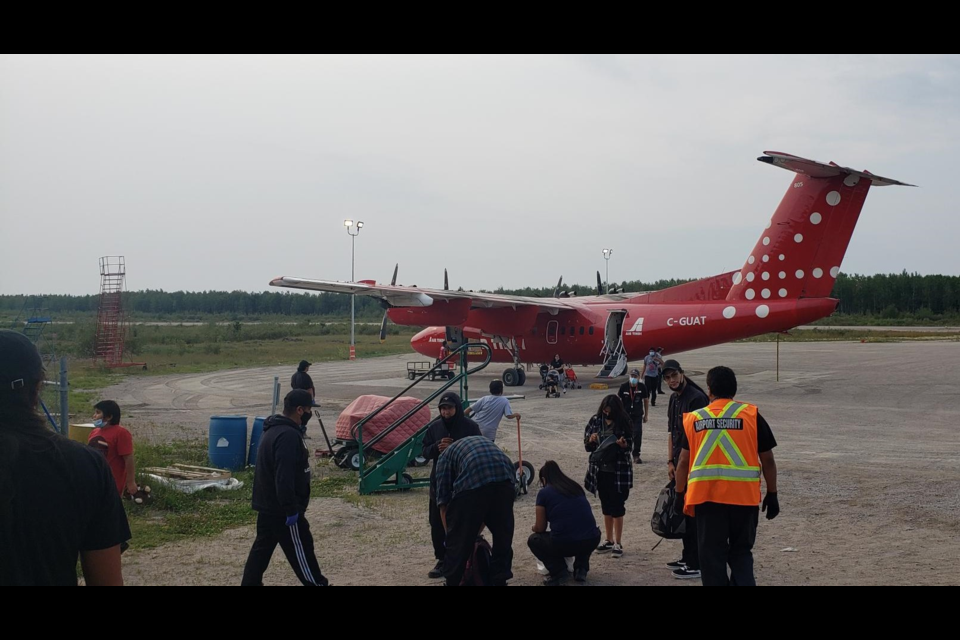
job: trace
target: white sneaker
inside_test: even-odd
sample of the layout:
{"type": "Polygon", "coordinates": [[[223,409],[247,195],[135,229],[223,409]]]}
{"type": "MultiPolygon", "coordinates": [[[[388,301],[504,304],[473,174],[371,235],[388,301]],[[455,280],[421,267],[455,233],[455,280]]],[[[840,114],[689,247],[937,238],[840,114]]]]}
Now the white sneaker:
{"type": "Polygon", "coordinates": [[[617,559],[622,558],[623,554],[623,549],[621,544],[614,544],[612,550],[612,557],[617,559]]]}

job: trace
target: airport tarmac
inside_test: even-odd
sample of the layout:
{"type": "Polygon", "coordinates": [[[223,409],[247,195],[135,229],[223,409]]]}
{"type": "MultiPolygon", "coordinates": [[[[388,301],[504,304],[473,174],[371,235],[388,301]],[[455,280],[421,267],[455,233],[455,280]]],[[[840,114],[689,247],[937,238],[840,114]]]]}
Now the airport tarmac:
{"type": "MultiPolygon", "coordinates": [[[[960,583],[960,373],[960,342],[922,342],[890,343],[781,343],[779,383],[776,378],[776,344],[745,343],[722,345],[675,356],[703,387],[705,371],[721,363],[737,371],[740,382],[739,399],[757,404],[775,432],[782,514],[774,521],[761,520],[755,551],[757,582],[771,585],[904,584],[938,585],[960,583]]],[[[426,490],[372,497],[357,504],[330,498],[314,499],[308,513],[324,573],[336,584],[432,585],[425,573],[434,565],[428,535],[426,490]]],[[[156,440],[205,437],[210,416],[221,414],[267,415],[274,376],[279,376],[285,394],[296,363],[287,366],[204,374],[133,378],[104,392],[121,404],[135,437],[156,440]]],[[[623,558],[594,557],[588,584],[691,585],[674,579],[663,564],[679,557],[680,542],[668,541],[651,550],[659,540],[648,526],[658,491],[667,482],[666,397],[657,403],[644,433],[643,464],[635,468],[635,486],[627,503],[623,558]]],[[[584,388],[550,400],[537,389],[539,375],[532,371],[525,387],[507,391],[527,396],[512,403],[515,411],[523,415],[523,457],[538,466],[552,458],[574,479],[583,480],[587,458],[582,441],[584,426],[607,392],[588,389],[599,366],[576,368],[584,388]]],[[[124,573],[129,584],[238,584],[255,530],[245,526],[217,537],[124,554],[124,573]]],[[[314,365],[311,371],[322,405],[322,415],[331,435],[338,413],[359,394],[394,395],[407,386],[406,363],[420,358],[413,355],[314,365]]],[[[535,585],[540,579],[525,542],[534,518],[534,494],[516,501],[514,584],[535,585]]],[[[494,365],[470,378],[470,398],[480,397],[506,365],[494,365]]],[[[296,584],[294,575],[278,552],[267,575],[267,584],[296,584]]],[[[515,423],[503,420],[497,440],[514,457],[517,449],[515,423]]],[[[442,383],[425,382],[407,394],[423,398],[442,383]]],[[[318,449],[323,441],[313,420],[308,445],[318,449]]],[[[322,475],[345,473],[321,463],[316,472],[322,475]]],[[[598,518],[600,501],[591,497],[598,518]]]]}

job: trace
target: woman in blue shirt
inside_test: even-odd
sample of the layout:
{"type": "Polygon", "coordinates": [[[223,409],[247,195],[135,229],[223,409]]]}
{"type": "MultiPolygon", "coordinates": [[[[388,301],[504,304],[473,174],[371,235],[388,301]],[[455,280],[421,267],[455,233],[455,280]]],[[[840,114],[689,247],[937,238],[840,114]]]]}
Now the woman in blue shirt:
{"type": "Polygon", "coordinates": [[[568,575],[565,558],[575,556],[574,579],[578,582],[585,582],[589,567],[589,558],[600,542],[600,533],[590,505],[581,486],[563,473],[555,461],[547,461],[539,472],[541,488],[537,496],[536,509],[536,522],[528,542],[529,549],[551,573],[544,578],[544,586],[558,586],[568,575]]]}

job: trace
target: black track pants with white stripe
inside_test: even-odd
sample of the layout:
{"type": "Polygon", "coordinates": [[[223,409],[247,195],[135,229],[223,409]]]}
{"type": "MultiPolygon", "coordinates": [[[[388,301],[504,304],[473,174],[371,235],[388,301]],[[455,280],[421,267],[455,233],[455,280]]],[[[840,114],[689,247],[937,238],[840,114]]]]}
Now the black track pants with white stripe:
{"type": "Polygon", "coordinates": [[[252,547],[245,566],[242,582],[242,586],[262,586],[262,578],[269,564],[275,548],[279,544],[303,586],[327,586],[328,581],[322,574],[315,555],[313,539],[304,513],[300,514],[297,524],[289,527],[285,525],[286,517],[259,513],[257,521],[257,537],[252,547]]]}

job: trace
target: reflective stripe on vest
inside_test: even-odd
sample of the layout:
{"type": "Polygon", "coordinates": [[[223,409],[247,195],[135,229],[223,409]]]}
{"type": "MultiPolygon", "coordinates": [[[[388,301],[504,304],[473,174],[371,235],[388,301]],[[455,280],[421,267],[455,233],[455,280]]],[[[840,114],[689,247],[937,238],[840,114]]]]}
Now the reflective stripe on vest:
{"type": "MultiPolygon", "coordinates": [[[[689,475],[688,483],[718,480],[737,482],[754,482],[759,480],[761,476],[760,466],[749,466],[745,457],[729,434],[725,429],[711,429],[699,447],[689,475]],[[707,462],[719,447],[730,463],[708,465],[707,462]]],[[[735,419],[749,406],[731,401],[716,416],[708,407],[692,412],[698,421],[707,420],[735,419]]]]}

